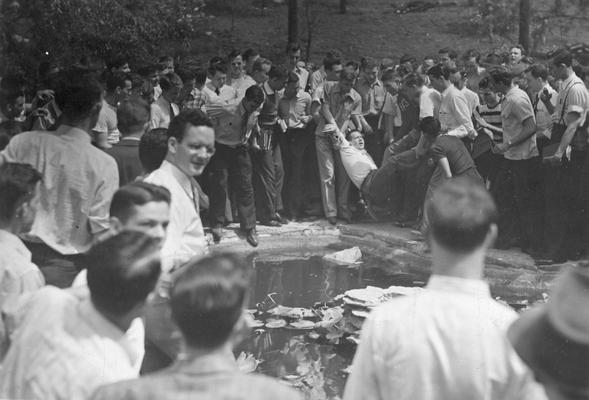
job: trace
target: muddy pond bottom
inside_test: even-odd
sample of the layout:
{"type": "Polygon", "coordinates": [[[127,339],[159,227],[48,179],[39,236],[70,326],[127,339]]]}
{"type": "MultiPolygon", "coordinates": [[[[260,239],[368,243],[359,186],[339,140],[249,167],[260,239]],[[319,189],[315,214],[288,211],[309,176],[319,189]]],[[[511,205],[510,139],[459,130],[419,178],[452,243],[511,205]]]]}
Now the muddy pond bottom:
{"type": "MultiPolygon", "coordinates": [[[[394,286],[421,287],[425,285],[429,274],[422,268],[416,268],[416,272],[402,271],[390,260],[364,254],[360,264],[348,266],[336,265],[323,259],[322,255],[302,256],[252,256],[248,258],[252,266],[252,278],[249,308],[268,309],[276,305],[310,308],[319,303],[327,303],[348,290],[373,286],[383,288],[394,286]]],[[[261,326],[253,331],[236,349],[236,355],[251,370],[284,380],[305,393],[307,399],[317,400],[338,399],[342,397],[346,380],[356,347],[352,342],[343,340],[325,340],[325,335],[318,335],[314,329],[304,330],[290,327],[270,328],[261,326]]],[[[150,343],[146,357],[145,371],[152,371],[168,365],[179,350],[179,332],[171,327],[167,302],[162,302],[157,309],[149,311],[146,324],[150,343]]],[[[504,298],[505,301],[516,306],[535,302],[537,298],[504,298]]]]}

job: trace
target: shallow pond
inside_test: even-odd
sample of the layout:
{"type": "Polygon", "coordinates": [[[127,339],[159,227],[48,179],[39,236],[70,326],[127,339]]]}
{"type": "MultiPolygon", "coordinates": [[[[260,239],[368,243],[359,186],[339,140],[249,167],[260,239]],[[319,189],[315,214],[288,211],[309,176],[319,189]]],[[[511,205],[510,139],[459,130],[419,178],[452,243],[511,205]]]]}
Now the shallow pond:
{"type": "MultiPolygon", "coordinates": [[[[255,308],[258,303],[269,302],[291,307],[311,307],[318,302],[327,302],[347,290],[369,286],[385,288],[392,286],[424,286],[429,274],[422,272],[408,273],[397,268],[393,262],[364,254],[360,266],[338,266],[323,260],[320,255],[302,256],[268,256],[250,257],[253,268],[250,308],[255,308]]],[[[284,328],[276,329],[256,329],[237,349],[236,354],[243,352],[259,361],[256,371],[286,380],[306,393],[308,400],[341,399],[348,368],[351,363],[355,349],[353,343],[341,341],[338,345],[331,344],[309,331],[284,328]]],[[[163,302],[147,316],[148,337],[159,347],[148,352],[148,365],[145,370],[153,370],[165,366],[173,355],[179,351],[179,333],[170,327],[167,303],[163,302]]],[[[504,300],[515,303],[521,302],[522,298],[504,300]]],[[[530,297],[529,302],[537,300],[530,297]]]]}

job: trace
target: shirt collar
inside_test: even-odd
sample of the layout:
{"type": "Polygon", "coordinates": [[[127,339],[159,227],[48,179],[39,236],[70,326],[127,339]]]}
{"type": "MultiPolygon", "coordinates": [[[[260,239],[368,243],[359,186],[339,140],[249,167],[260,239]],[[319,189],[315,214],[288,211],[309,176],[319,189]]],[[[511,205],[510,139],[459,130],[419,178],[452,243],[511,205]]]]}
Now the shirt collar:
{"type": "Polygon", "coordinates": [[[192,187],[192,183],[190,178],[176,166],[170,162],[166,160],[161,163],[160,169],[172,175],[181,186],[188,194],[191,199],[193,195],[192,187]]]}
{"type": "Polygon", "coordinates": [[[264,91],[265,91],[267,95],[271,95],[275,93],[273,89],[270,86],[267,81],[264,84],[264,91]]]}
{"type": "Polygon", "coordinates": [[[480,297],[490,297],[490,290],[487,282],[480,280],[461,278],[433,274],[430,278],[426,286],[427,289],[449,292],[465,294],[480,297]]]}
{"type": "Polygon", "coordinates": [[[26,258],[30,261],[31,259],[31,254],[24,244],[17,236],[10,232],[4,230],[0,230],[0,243],[4,243],[2,244],[6,246],[4,247],[12,249],[26,258]]]}
{"type": "Polygon", "coordinates": [[[182,356],[179,356],[177,361],[172,368],[174,370],[182,370],[182,372],[194,375],[198,375],[222,372],[229,372],[238,370],[234,356],[230,353],[226,353],[221,351],[217,351],[203,356],[192,359],[182,359],[182,356]]]}
{"type": "Polygon", "coordinates": [[[90,135],[86,131],[79,128],[70,126],[69,125],[61,124],[55,132],[55,136],[62,136],[62,137],[66,136],[76,140],[79,140],[91,143],[91,139],[90,135]]]}

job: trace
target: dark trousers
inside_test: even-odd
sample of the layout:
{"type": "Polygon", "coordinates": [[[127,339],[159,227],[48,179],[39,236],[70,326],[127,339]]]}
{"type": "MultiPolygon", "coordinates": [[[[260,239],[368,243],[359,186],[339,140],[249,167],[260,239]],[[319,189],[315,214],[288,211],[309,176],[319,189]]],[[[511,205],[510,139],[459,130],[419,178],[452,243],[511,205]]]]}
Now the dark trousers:
{"type": "Polygon", "coordinates": [[[364,117],[366,121],[373,131],[373,133],[365,135],[365,147],[367,151],[373,159],[378,167],[382,165],[383,153],[385,148],[383,140],[383,131],[378,129],[379,116],[372,115],[368,115],[364,117]]]}
{"type": "Polygon", "coordinates": [[[570,161],[564,160],[562,165],[556,167],[552,166],[545,166],[545,207],[546,223],[544,231],[544,244],[550,257],[576,259],[580,253],[586,250],[587,245],[584,241],[584,225],[583,220],[586,215],[584,200],[586,196],[584,194],[587,183],[585,182],[589,177],[589,172],[585,165],[587,161],[587,152],[572,150],[570,161]]]}
{"type": "Polygon", "coordinates": [[[65,255],[60,253],[43,243],[36,243],[25,241],[24,243],[31,253],[32,257],[32,262],[38,266],[44,277],[47,285],[52,285],[61,288],[65,288],[70,287],[79,271],[85,268],[84,263],[85,254],[65,255]]]}
{"type": "Polygon", "coordinates": [[[238,210],[241,229],[246,230],[256,227],[256,217],[254,201],[254,193],[252,183],[252,165],[248,149],[244,146],[240,146],[235,148],[215,142],[216,150],[210,162],[211,179],[210,184],[210,207],[209,216],[212,226],[222,225],[225,221],[225,215],[228,192],[228,183],[235,194],[236,205],[238,210]]]}
{"type": "Polygon", "coordinates": [[[503,155],[495,154],[491,150],[479,155],[474,161],[477,169],[483,180],[490,183],[489,187],[491,188],[496,181],[499,172],[504,159],[503,155]]]}
{"type": "Polygon", "coordinates": [[[284,173],[281,148],[277,137],[278,133],[275,133],[269,150],[250,150],[253,167],[253,182],[255,190],[255,195],[256,213],[260,221],[268,221],[276,218],[276,213],[283,209],[282,198],[282,190],[284,179],[284,173]]]}
{"type": "Polygon", "coordinates": [[[314,135],[311,130],[304,128],[298,129],[289,129],[284,137],[284,142],[285,146],[282,149],[283,160],[285,169],[284,202],[287,209],[291,217],[298,217],[302,213],[306,195],[304,181],[308,177],[305,177],[305,156],[314,150],[314,135]]]}
{"type": "Polygon", "coordinates": [[[502,193],[498,193],[497,199],[500,212],[499,229],[501,239],[505,238],[505,233],[512,232],[519,236],[519,244],[523,249],[541,248],[541,236],[538,224],[541,218],[541,165],[539,156],[524,160],[514,160],[504,159],[497,180],[504,180],[507,184],[501,186],[502,193]]]}
{"type": "Polygon", "coordinates": [[[364,196],[371,202],[378,206],[386,205],[390,198],[392,192],[396,188],[397,179],[402,172],[410,169],[414,169],[420,164],[420,159],[416,156],[416,152],[412,150],[408,150],[391,158],[387,164],[372,172],[367,176],[362,184],[361,189],[364,196]]]}

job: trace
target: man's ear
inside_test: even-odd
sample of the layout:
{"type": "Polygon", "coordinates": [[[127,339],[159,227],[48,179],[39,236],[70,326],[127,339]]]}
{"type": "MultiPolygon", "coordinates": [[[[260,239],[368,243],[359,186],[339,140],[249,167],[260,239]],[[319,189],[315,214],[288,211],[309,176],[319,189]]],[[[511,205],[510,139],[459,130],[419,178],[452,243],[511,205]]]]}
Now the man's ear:
{"type": "Polygon", "coordinates": [[[109,221],[110,229],[115,235],[121,232],[123,228],[123,224],[122,223],[117,217],[111,216],[109,221]]]}
{"type": "Polygon", "coordinates": [[[170,137],[168,140],[168,152],[172,154],[176,154],[177,148],[179,142],[178,142],[177,138],[173,137],[170,137]]]}
{"type": "Polygon", "coordinates": [[[486,248],[491,248],[494,244],[497,238],[498,234],[498,228],[497,224],[494,223],[490,225],[490,226],[485,239],[484,244],[486,248]]]}

